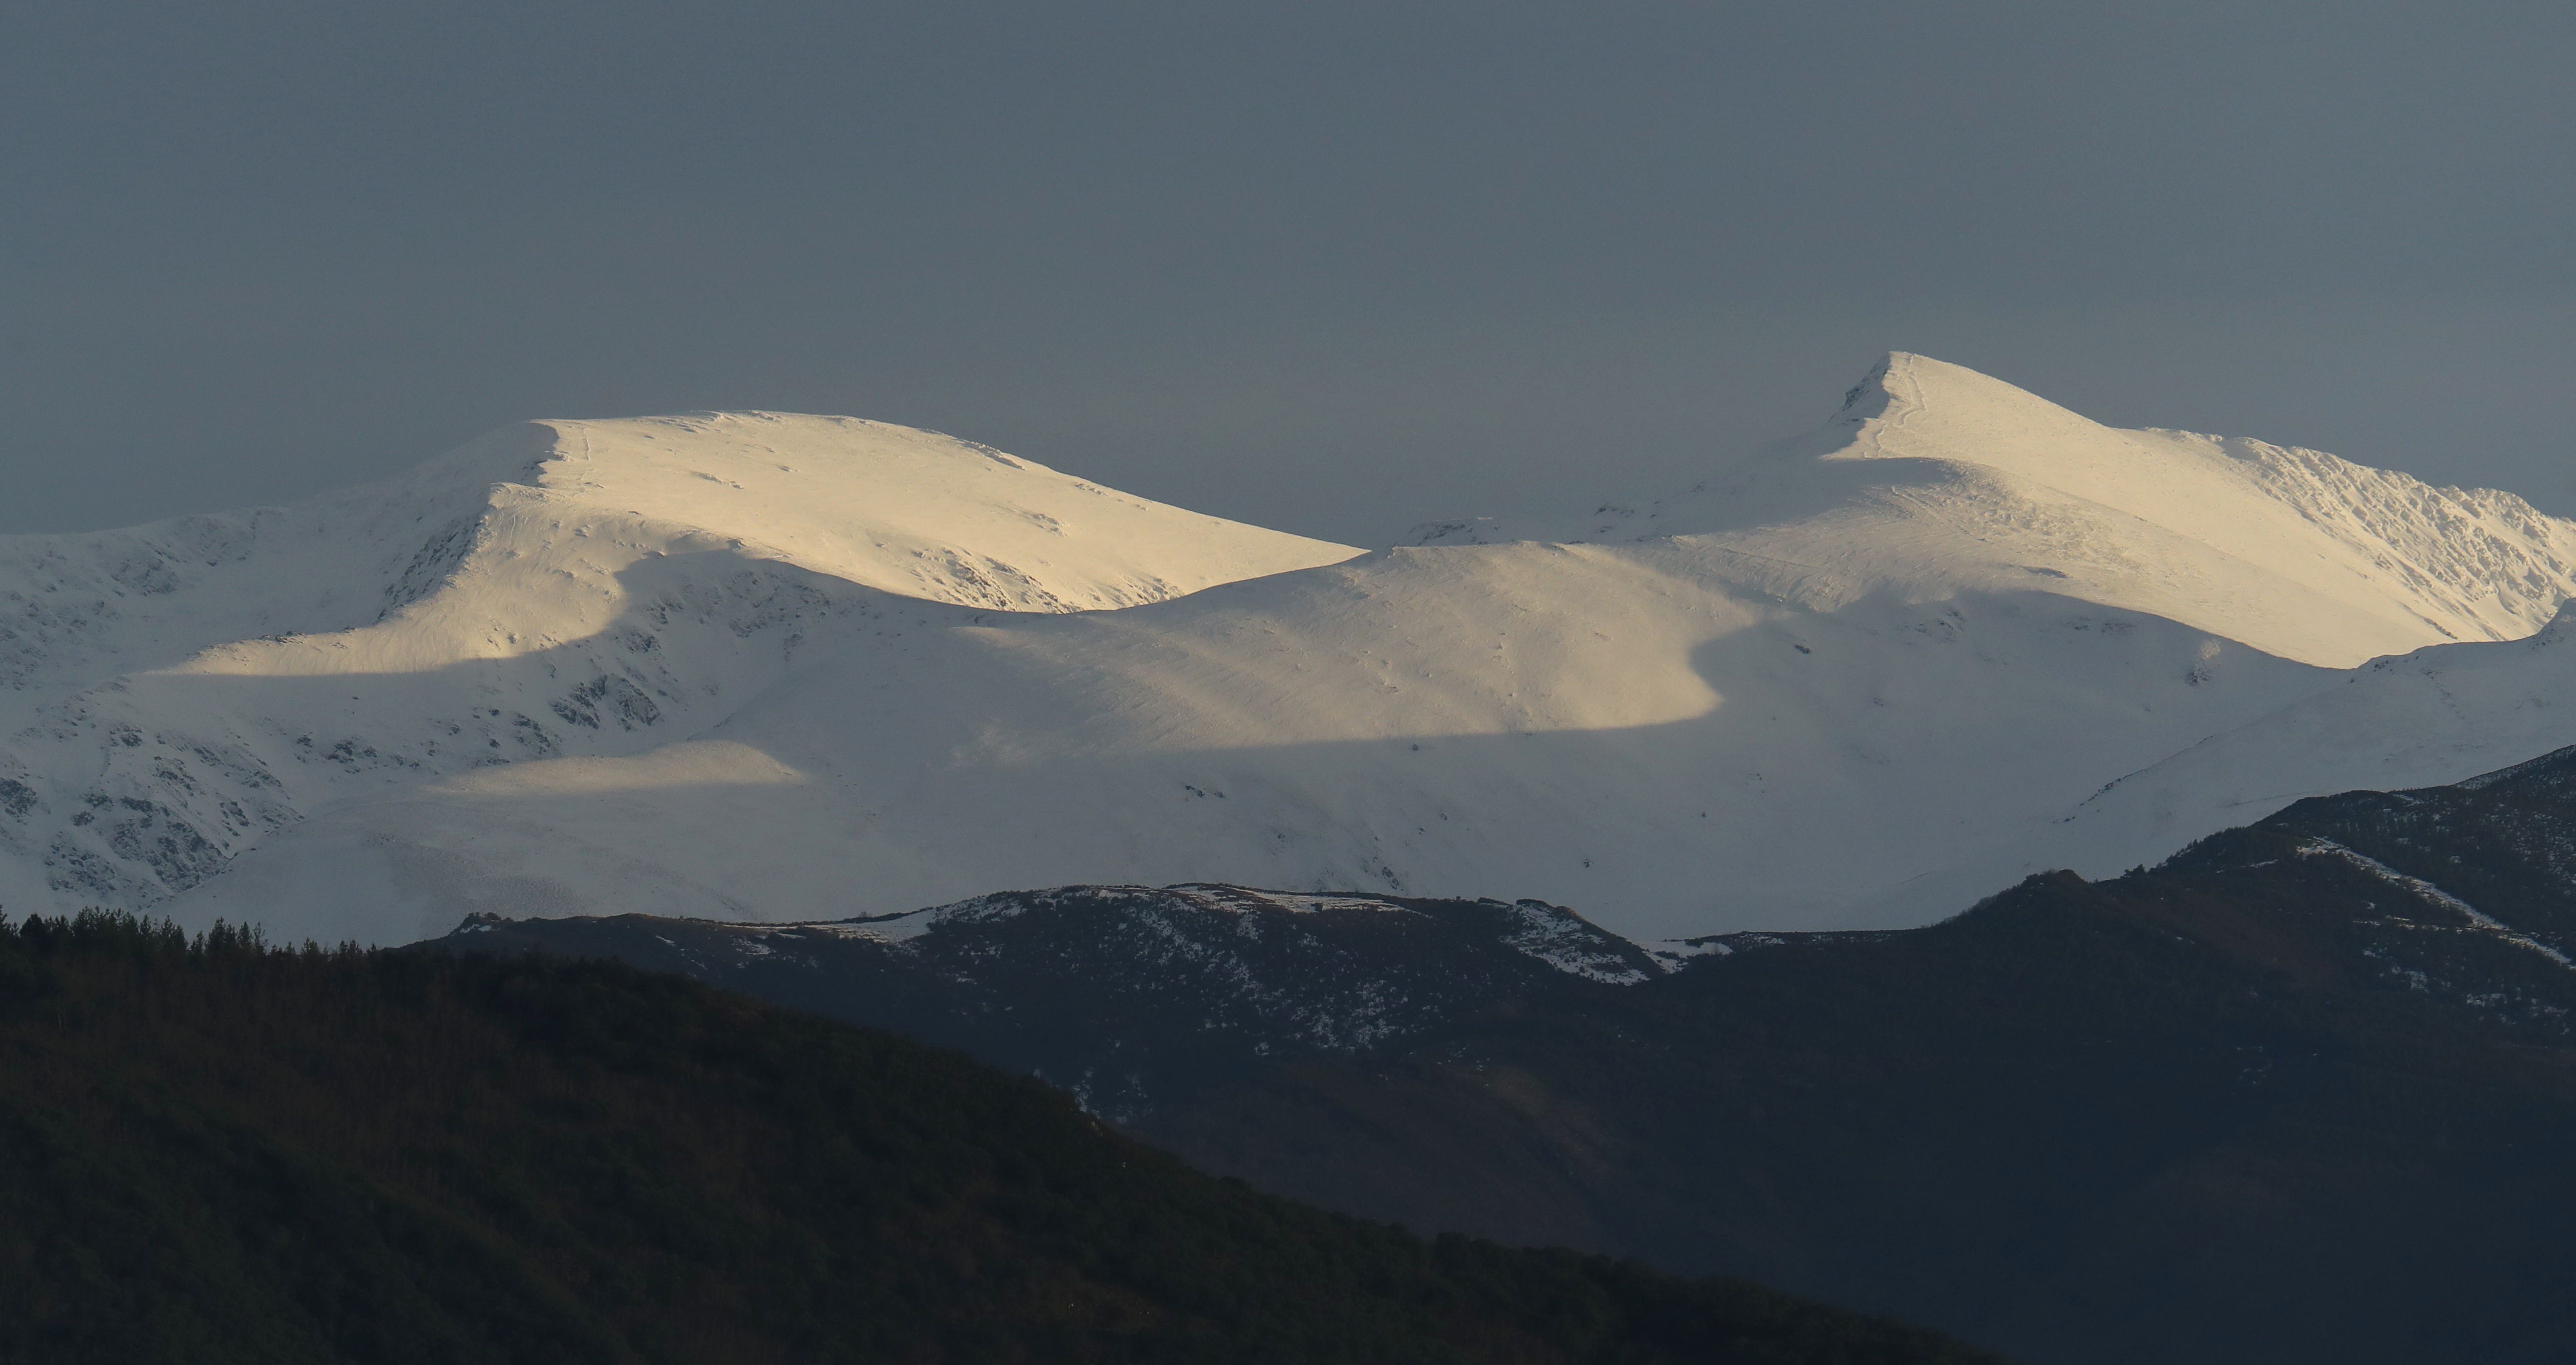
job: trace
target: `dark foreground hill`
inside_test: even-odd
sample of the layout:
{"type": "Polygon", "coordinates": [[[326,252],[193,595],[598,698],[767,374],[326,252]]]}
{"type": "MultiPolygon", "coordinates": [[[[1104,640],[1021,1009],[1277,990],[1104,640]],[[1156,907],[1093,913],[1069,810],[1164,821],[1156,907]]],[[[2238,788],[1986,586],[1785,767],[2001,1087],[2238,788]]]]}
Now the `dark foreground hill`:
{"type": "Polygon", "coordinates": [[[2040,876],[1942,925],[1891,934],[1732,935],[1671,973],[1643,970],[1533,906],[1104,887],[993,898],[889,942],[852,927],[758,928],[645,920],[479,923],[453,941],[624,955],[944,1040],[1093,1093],[1102,1112],[1204,1167],[1331,1206],[1432,1228],[1616,1250],[1682,1273],[1739,1275],[1918,1321],[2050,1365],[2325,1362],[2567,1362],[2576,1352],[2576,966],[2576,759],[2563,755],[2457,788],[2312,800],[2148,870],[2105,882],[2040,876]],[[1376,1021],[1368,1037],[1318,1035],[1301,1021],[1337,1013],[1376,1021]]]}
{"type": "Polygon", "coordinates": [[[1967,1362],[1986,1358],[1911,1331],[1722,1282],[1680,1283],[1613,1260],[1411,1235],[1330,1215],[1211,1178],[1100,1126],[1055,1090],[907,1040],[826,1022],[610,963],[393,953],[270,952],[231,935],[198,942],[98,915],[0,930],[0,1359],[37,1362],[1274,1361],[1967,1362]]]}

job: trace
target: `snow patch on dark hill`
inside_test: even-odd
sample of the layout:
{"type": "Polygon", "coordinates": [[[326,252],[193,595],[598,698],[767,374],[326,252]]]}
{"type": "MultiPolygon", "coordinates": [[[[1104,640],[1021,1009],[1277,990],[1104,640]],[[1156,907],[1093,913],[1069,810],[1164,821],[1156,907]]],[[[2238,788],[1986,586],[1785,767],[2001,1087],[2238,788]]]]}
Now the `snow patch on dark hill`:
{"type": "Polygon", "coordinates": [[[526,949],[613,956],[945,1043],[1066,1086],[1097,1112],[1128,1122],[1177,1095],[1221,1082],[1254,1060],[1359,1053],[1423,1035],[1494,1002],[1623,989],[1666,974],[1670,963],[1564,908],[1535,901],[1439,901],[1359,894],[1304,894],[1205,884],[1167,887],[1091,886],[996,894],[906,914],[776,926],[633,916],[524,920],[478,915],[432,946],[462,950],[526,949]]]}

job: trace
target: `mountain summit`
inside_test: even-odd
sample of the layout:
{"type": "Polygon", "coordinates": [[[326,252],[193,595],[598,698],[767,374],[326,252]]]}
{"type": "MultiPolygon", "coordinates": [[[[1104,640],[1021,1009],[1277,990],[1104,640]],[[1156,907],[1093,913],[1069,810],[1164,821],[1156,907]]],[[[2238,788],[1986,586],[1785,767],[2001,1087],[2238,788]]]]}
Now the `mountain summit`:
{"type": "MultiPolygon", "coordinates": [[[[283,935],[390,942],[444,932],[468,911],[523,916],[626,910],[766,921],[901,912],[1020,885],[1202,883],[1552,901],[1636,938],[1935,918],[2016,879],[2104,786],[2164,763],[2155,819],[2087,822],[2078,869],[2112,872],[2307,793],[2200,789],[2170,759],[2340,693],[2372,657],[2428,648],[2435,672],[2499,651],[2557,666],[2517,643],[2576,591],[2576,530],[2507,494],[2442,489],[2312,452],[2175,432],[2113,430],[1956,365],[1892,355],[1813,436],[1713,465],[1700,487],[1552,527],[1465,526],[1374,555],[1155,505],[953,438],[850,419],[755,413],[535,424],[496,434],[393,481],[292,506],[92,535],[1,539],[0,895],[14,906],[163,905],[186,922],[254,918],[283,935]]],[[[2502,701],[2397,754],[2373,786],[2446,782],[2524,755],[2492,751],[2555,734],[2542,711],[2502,701]]],[[[2382,688],[2381,722],[2400,731],[2434,693],[2382,688]]]]}
{"type": "Polygon", "coordinates": [[[2335,668],[2440,642],[2519,639],[2543,627],[2576,589],[2576,524],[2547,516],[2513,493],[2434,487],[2401,472],[2368,468],[2321,452],[2177,431],[2111,429],[1980,372],[1925,357],[1894,352],[1854,387],[1826,428],[1728,468],[1686,492],[1634,508],[1614,505],[1550,532],[1469,522],[1426,541],[1545,539],[1636,542],[1679,535],[1779,561],[1774,577],[1799,599],[1830,606],[1873,591],[2012,590],[2043,578],[2064,594],[2181,622],[2284,657],[2335,668]]]}

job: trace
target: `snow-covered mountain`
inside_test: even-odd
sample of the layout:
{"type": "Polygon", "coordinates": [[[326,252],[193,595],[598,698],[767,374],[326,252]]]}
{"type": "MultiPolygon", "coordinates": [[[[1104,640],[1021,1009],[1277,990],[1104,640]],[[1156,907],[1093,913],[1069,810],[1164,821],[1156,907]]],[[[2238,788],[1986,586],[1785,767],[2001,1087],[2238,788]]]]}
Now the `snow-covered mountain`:
{"type": "Polygon", "coordinates": [[[2521,710],[2454,706],[2447,739],[2423,742],[2440,689],[2391,698],[2362,730],[2308,720],[2378,655],[2514,650],[2549,621],[2576,588],[2576,529],[2504,493],[2442,489],[2312,452],[2172,432],[2112,430],[1958,366],[1898,354],[1864,380],[1816,437],[1717,463],[1689,493],[1541,528],[1454,525],[1371,555],[1148,504],[949,438],[841,419],[745,415],[537,425],[486,439],[399,481],[292,507],[93,536],[0,540],[9,744],[0,765],[0,899],[11,905],[163,904],[185,921],[255,917],[283,935],[398,940],[446,931],[463,914],[657,913],[791,921],[908,910],[1017,886],[1198,882],[1561,902],[1631,937],[1926,920],[1957,909],[2063,847],[2079,871],[2115,870],[2264,813],[2192,776],[2190,753],[2327,731],[2345,753],[2388,755],[2372,785],[2429,785],[2575,740],[2521,710]],[[2155,819],[2068,818],[2147,769],[2182,774],[2155,819]]]}
{"type": "MultiPolygon", "coordinates": [[[[947,436],[851,419],[756,413],[524,425],[497,432],[399,479],[295,504],[90,535],[0,537],[0,718],[9,736],[0,764],[0,903],[151,905],[193,887],[313,813],[512,763],[602,754],[635,757],[658,773],[731,772],[736,750],[669,747],[717,724],[826,640],[834,649],[924,619],[1117,608],[1186,594],[1223,581],[1347,559],[1358,551],[1160,506],[947,436]]],[[[368,924],[360,936],[404,938],[414,926],[368,924]]]]}
{"type": "MultiPolygon", "coordinates": [[[[2213,830],[2266,816],[2298,799],[2351,790],[2389,791],[2473,779],[2576,741],[2576,615],[2571,612],[2526,640],[2437,646],[2374,661],[2281,709],[2121,777],[2024,839],[1981,859],[1965,860],[1934,879],[1948,895],[2062,865],[2100,870],[2137,863],[2213,830]]],[[[1904,920],[1913,907],[1902,901],[1885,907],[1885,918],[1904,920]]]]}

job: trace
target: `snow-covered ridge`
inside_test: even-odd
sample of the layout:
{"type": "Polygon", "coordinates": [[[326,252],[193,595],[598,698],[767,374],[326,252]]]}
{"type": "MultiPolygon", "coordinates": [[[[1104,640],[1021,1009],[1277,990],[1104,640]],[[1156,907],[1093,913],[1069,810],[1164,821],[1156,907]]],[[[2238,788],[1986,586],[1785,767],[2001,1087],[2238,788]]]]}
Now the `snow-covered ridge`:
{"type": "Polygon", "coordinates": [[[1302,893],[1199,883],[1186,886],[1078,886],[989,894],[946,906],[886,917],[783,924],[682,920],[634,914],[553,919],[474,915],[443,944],[484,952],[538,951],[628,960],[864,1024],[897,1028],[1059,1083],[1095,1113],[1125,1123],[1207,1087],[1237,1085],[1249,1065],[1374,1050],[1462,1020],[1614,994],[1665,974],[1656,958],[1560,906],[1302,893]]]}
{"type": "MultiPolygon", "coordinates": [[[[774,925],[734,924],[726,928],[754,942],[763,935],[864,939],[889,945],[910,944],[926,934],[951,927],[996,924],[1025,914],[1078,908],[1095,913],[1108,910],[1138,922],[1165,924],[1173,917],[1318,916],[1361,915],[1422,916],[1426,910],[1387,896],[1298,893],[1207,883],[1169,886],[1077,886],[992,894],[916,911],[825,921],[801,921],[774,925]]],[[[1556,971],[1611,985],[1636,985],[1667,969],[1684,954],[1660,956],[1596,927],[1566,908],[1529,900],[1513,903],[1485,900],[1471,905],[1497,914],[1507,926],[1495,942],[1556,971]]],[[[1242,922],[1236,928],[1257,939],[1257,926],[1242,922]]],[[[1454,902],[1436,907],[1442,914],[1455,915],[1459,907],[1454,902]]]]}
{"type": "Polygon", "coordinates": [[[1636,505],[1604,505],[1585,518],[1547,525],[1457,521],[1422,528],[1423,543],[1494,543],[1522,539],[1643,543],[1673,537],[1762,564],[1779,591],[1828,607],[1877,591],[2002,590],[2035,586],[2186,623],[2287,658],[2337,668],[2443,641],[2519,639],[2543,627],[2576,590],[2576,523],[2545,515],[2513,493],[2435,487],[2404,473],[2361,466],[2321,452],[2178,431],[2111,429],[2001,382],[1954,365],[1900,352],[1856,385],[1825,430],[1737,463],[1684,493],[1636,505]]]}
{"type": "Polygon", "coordinates": [[[1067,612],[1154,602],[1229,580],[1349,558],[1356,551],[1153,504],[966,441],[858,419],[746,413],[523,425],[491,434],[396,479],[288,505],[84,535],[0,537],[0,840],[0,901],[147,905],[192,886],[321,806],[510,762],[646,754],[665,782],[777,781],[780,765],[743,749],[662,749],[703,730],[780,675],[820,628],[842,641],[981,612],[1067,612]]]}
{"type": "Polygon", "coordinates": [[[649,558],[720,552],[924,601],[1009,611],[1086,611],[1162,600],[1224,582],[1348,558],[1359,552],[1152,503],[954,437],[850,418],[752,412],[524,424],[490,434],[396,479],[294,503],[90,534],[0,536],[0,687],[22,693],[150,667],[246,671],[308,668],[290,637],[357,631],[401,614],[430,616],[389,650],[408,656],[437,641],[467,655],[517,652],[594,627],[618,606],[607,580],[649,558]],[[457,615],[482,608],[510,618],[487,638],[456,642],[457,615]],[[191,656],[225,644],[236,647],[211,660],[191,656]]]}
{"type": "Polygon", "coordinates": [[[517,917],[631,911],[732,920],[817,921],[964,903],[999,886],[1225,884],[1564,904],[1638,941],[1937,919],[2043,865],[2111,873],[2287,803],[2222,760],[2225,753],[2376,755],[2366,787],[2442,783],[2576,741],[2528,670],[2559,665],[2536,628],[2569,595],[2576,531],[2505,494],[2462,492],[2259,442],[2108,429],[2000,382],[1920,357],[1892,356],[1814,437],[1712,464],[1701,488],[1528,536],[1488,528],[1372,555],[1153,505],[947,437],[847,419],[746,414],[538,424],[495,435],[396,481],[283,508],[122,532],[0,541],[1,630],[0,903],[161,905],[187,920],[261,918],[282,936],[389,941],[442,932],[469,910],[517,917]]]}
{"type": "MultiPolygon", "coordinates": [[[[2308,839],[2295,850],[2302,857],[2336,857],[2466,921],[2473,931],[2494,936],[2517,947],[2541,955],[2562,968],[2576,970],[2576,963],[2560,950],[2504,924],[2429,881],[2401,873],[2387,865],[2332,840],[2321,838],[2308,839]]],[[[2489,778],[2501,778],[2510,774],[2490,774],[2489,778]]]]}

